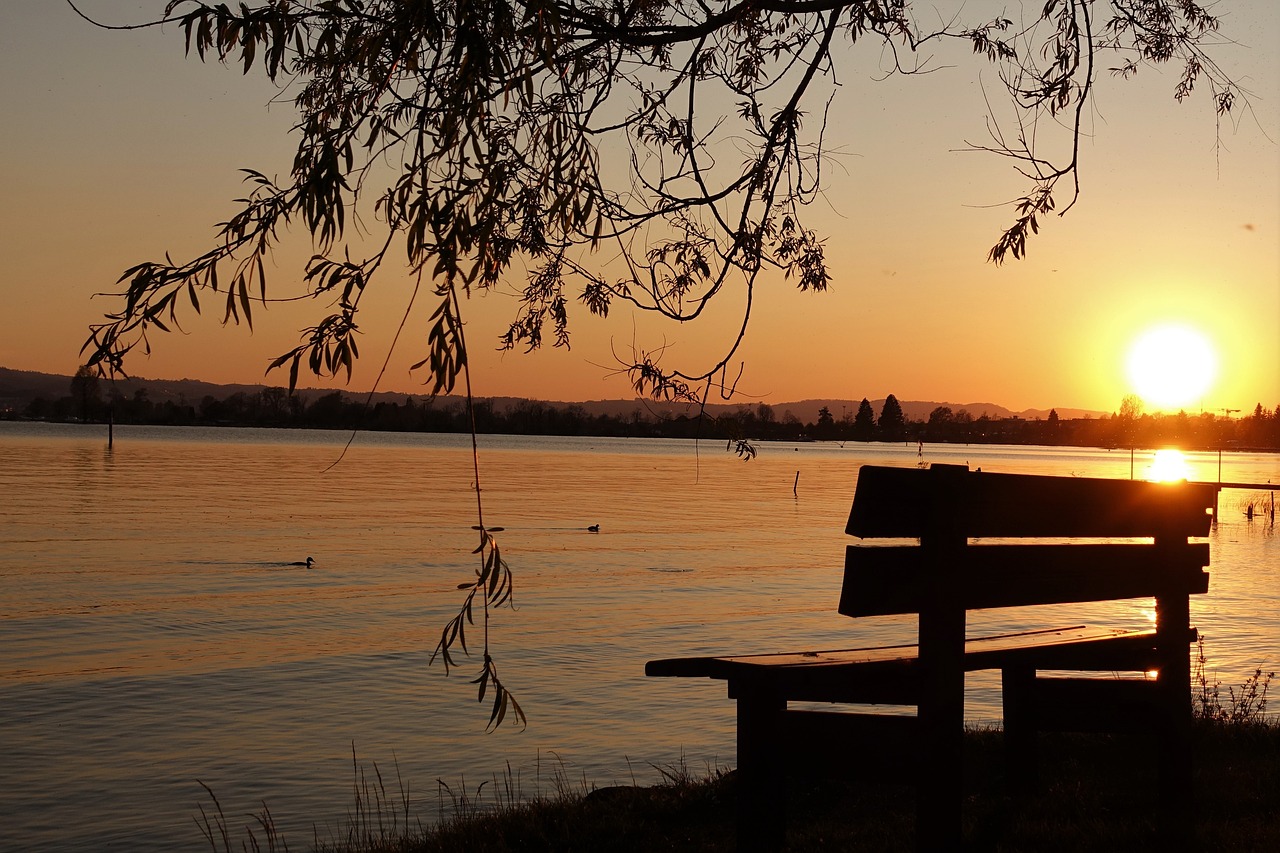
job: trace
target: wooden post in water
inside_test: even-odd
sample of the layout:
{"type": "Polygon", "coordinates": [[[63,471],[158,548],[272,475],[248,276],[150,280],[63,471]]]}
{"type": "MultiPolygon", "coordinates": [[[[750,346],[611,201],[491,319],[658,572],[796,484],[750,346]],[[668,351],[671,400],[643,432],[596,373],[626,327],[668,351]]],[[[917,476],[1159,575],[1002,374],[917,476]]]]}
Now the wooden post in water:
{"type": "Polygon", "coordinates": [[[1218,523],[1219,517],[1219,503],[1222,486],[1222,448],[1220,447],[1218,451],[1218,465],[1217,488],[1214,495],[1214,503],[1211,516],[1214,524],[1218,523]]]}
{"type": "Polygon", "coordinates": [[[794,483],[793,484],[793,496],[798,497],[798,480],[800,475],[800,471],[797,471],[794,483]]]}
{"type": "Polygon", "coordinates": [[[109,406],[108,411],[108,448],[109,450],[113,449],[113,432],[114,410],[114,406],[109,406]]]}

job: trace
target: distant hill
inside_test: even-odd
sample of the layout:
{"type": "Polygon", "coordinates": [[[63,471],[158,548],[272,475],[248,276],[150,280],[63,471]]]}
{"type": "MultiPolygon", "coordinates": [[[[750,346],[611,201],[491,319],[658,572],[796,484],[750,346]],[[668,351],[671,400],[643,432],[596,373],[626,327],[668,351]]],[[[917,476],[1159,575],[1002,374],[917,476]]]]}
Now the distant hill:
{"type": "MultiPolygon", "coordinates": [[[[148,398],[155,403],[184,401],[197,406],[207,395],[221,400],[237,393],[256,394],[267,385],[224,385],[189,379],[174,380],[131,378],[114,381],[121,396],[133,397],[139,389],[145,389],[148,398]]],[[[0,367],[0,410],[24,411],[35,398],[53,401],[70,395],[71,376],[16,370],[0,367]]],[[[660,403],[640,398],[584,401],[543,401],[547,405],[561,408],[576,406],[593,415],[628,417],[638,410],[651,420],[696,414],[697,408],[688,404],[660,403]]],[[[937,406],[948,406],[955,412],[965,410],[976,419],[985,414],[994,419],[1017,417],[1029,420],[1047,418],[1049,410],[1029,409],[1016,412],[994,403],[962,403],[899,400],[905,415],[909,420],[924,421],[937,406]]],[[[838,421],[845,414],[852,418],[861,400],[809,399],[800,401],[769,404],[777,419],[783,419],[788,411],[803,423],[815,423],[821,408],[826,406],[838,421]]],[[[429,395],[398,392],[377,392],[372,402],[402,402],[409,396],[420,402],[429,395]]],[[[730,404],[707,404],[709,414],[719,415],[757,406],[756,402],[744,401],[730,404]]],[[[1065,419],[1102,416],[1106,412],[1057,407],[1059,417],[1065,419]]],[[[526,401],[513,397],[487,398],[498,411],[526,401]]],[[[331,393],[332,389],[303,388],[296,392],[309,400],[331,393]]],[[[346,399],[361,400],[367,393],[343,389],[346,399]]],[[[885,400],[881,398],[870,401],[878,417],[885,400]]],[[[460,398],[442,398],[438,403],[460,402],[460,398]]]]}

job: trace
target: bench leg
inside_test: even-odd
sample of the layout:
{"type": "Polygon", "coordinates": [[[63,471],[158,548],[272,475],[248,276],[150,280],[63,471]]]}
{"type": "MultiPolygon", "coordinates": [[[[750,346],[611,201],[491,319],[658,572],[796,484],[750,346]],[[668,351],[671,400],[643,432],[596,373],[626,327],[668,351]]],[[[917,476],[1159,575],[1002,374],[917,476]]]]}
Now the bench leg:
{"type": "MultiPolygon", "coordinates": [[[[1161,841],[1166,850],[1192,850],[1194,833],[1193,806],[1193,761],[1191,741],[1192,711],[1190,701],[1190,654],[1185,628],[1173,627],[1158,635],[1157,644],[1162,658],[1158,686],[1159,718],[1160,811],[1161,841]]],[[[1186,626],[1190,623],[1189,602],[1185,594],[1156,598],[1157,622],[1159,626],[1186,626]]]]}
{"type": "Polygon", "coordinates": [[[965,671],[964,665],[965,611],[956,611],[936,602],[928,610],[921,608],[919,624],[921,685],[922,691],[918,708],[923,760],[917,787],[917,850],[926,853],[960,850],[963,839],[963,772],[965,671]]]}
{"type": "Polygon", "coordinates": [[[1009,667],[1002,670],[1003,735],[1007,784],[1010,791],[1027,790],[1038,786],[1038,754],[1035,691],[1036,670],[1032,667],[1009,667]]]}
{"type": "Polygon", "coordinates": [[[1182,690],[1177,690],[1177,680],[1172,678],[1161,699],[1163,719],[1159,727],[1160,821],[1162,849],[1170,851],[1194,849],[1193,790],[1193,769],[1190,704],[1182,690]]]}
{"type": "Polygon", "coordinates": [[[939,853],[961,849],[963,838],[963,714],[945,716],[925,724],[922,729],[925,760],[919,775],[917,791],[916,849],[922,853],[939,853]]]}
{"type": "Polygon", "coordinates": [[[787,701],[774,691],[752,687],[743,687],[738,694],[737,711],[737,741],[739,784],[737,803],[737,838],[739,851],[780,851],[784,845],[786,793],[782,733],[787,701]]]}

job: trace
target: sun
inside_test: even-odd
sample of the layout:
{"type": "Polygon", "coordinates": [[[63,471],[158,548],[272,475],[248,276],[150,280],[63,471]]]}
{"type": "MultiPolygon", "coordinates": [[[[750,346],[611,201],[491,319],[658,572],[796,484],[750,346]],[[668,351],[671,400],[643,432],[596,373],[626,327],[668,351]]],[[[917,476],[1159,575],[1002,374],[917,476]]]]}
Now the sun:
{"type": "Polygon", "coordinates": [[[1196,329],[1184,325],[1161,325],[1146,330],[1136,339],[1128,351],[1127,374],[1132,388],[1146,404],[1159,408],[1180,408],[1200,400],[1216,378],[1217,356],[1207,338],[1196,329]]]}

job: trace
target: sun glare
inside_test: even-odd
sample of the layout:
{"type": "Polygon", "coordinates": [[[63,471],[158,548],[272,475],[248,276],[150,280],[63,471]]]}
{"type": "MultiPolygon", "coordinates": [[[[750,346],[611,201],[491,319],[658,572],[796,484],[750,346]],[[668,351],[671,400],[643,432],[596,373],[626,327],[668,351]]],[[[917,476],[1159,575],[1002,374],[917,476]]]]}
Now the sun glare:
{"type": "Polygon", "coordinates": [[[1146,480],[1168,482],[1187,480],[1190,476],[1190,467],[1184,455],[1176,449],[1163,449],[1156,451],[1151,463],[1146,470],[1146,480]]]}
{"type": "Polygon", "coordinates": [[[1187,326],[1163,325],[1148,330],[1135,340],[1128,353],[1127,372],[1131,387],[1146,404],[1159,408],[1180,408],[1200,400],[1216,378],[1218,358],[1204,334],[1187,326]]]}

